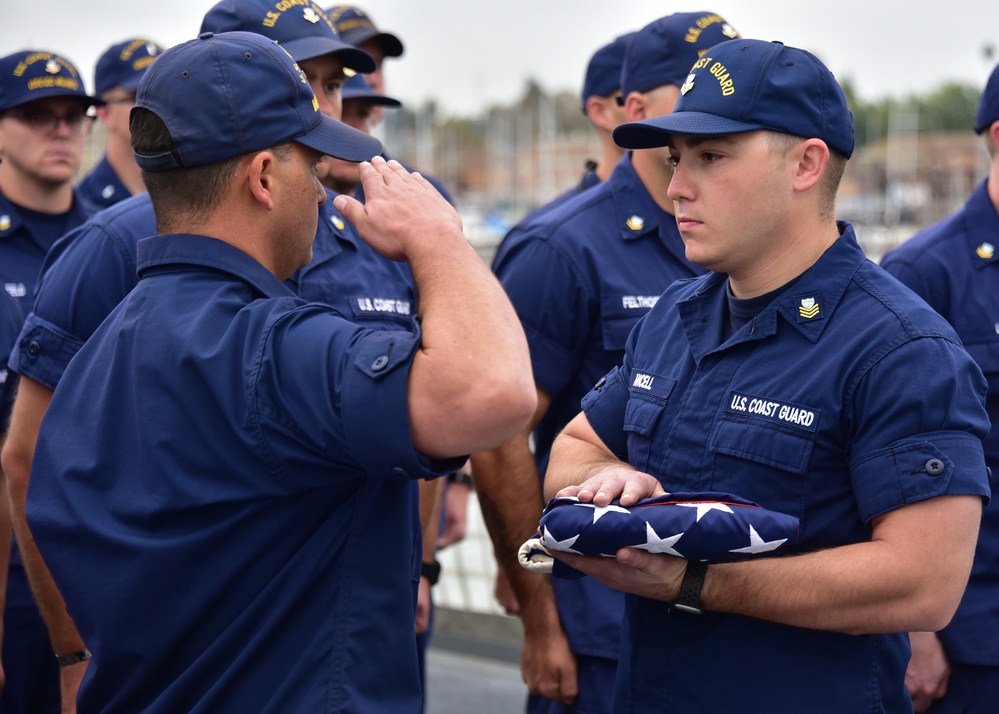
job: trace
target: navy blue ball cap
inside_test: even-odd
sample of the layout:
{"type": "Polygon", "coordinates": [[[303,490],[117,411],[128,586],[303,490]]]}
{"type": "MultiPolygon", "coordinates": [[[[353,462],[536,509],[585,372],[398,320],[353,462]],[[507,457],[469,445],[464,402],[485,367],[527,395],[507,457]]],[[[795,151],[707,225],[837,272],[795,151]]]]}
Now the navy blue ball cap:
{"type": "Polygon", "coordinates": [[[999,120],[999,66],[998,64],[991,74],[981,97],[976,117],[975,134],[981,134],[989,128],[995,121],[999,120]]]}
{"type": "Polygon", "coordinates": [[[342,89],[342,100],[358,100],[356,99],[366,100],[374,104],[389,107],[401,107],[402,103],[398,100],[387,96],[376,93],[361,74],[355,74],[345,80],[342,89]]]}
{"type": "Polygon", "coordinates": [[[677,13],[655,20],[640,30],[629,44],[621,70],[620,86],[624,97],[633,92],[646,92],[666,84],[681,85],[690,68],[707,49],[727,40],[741,38],[740,34],[719,14],[709,11],[677,13]]]}
{"type": "Polygon", "coordinates": [[[363,43],[373,39],[377,41],[386,57],[400,57],[405,50],[400,39],[393,34],[379,30],[367,14],[356,6],[342,4],[333,6],[327,9],[327,13],[333,21],[344,40],[350,44],[359,46],[363,43]]]}
{"type": "Polygon", "coordinates": [[[613,132],[614,141],[622,147],[634,150],[668,145],[670,135],[713,136],[743,133],[763,129],[809,138],[820,138],[830,147],[849,157],[854,147],[853,120],[844,93],[830,71],[811,53],[776,42],[740,39],[722,43],[710,49],[695,64],[681,87],[681,93],[672,114],[620,125],[613,132]]]}
{"type": "Polygon", "coordinates": [[[99,98],[87,94],[82,78],[74,64],[63,57],[49,51],[26,50],[0,58],[0,112],[36,100],[57,97],[78,98],[86,107],[104,104],[99,98]]]}
{"type": "Polygon", "coordinates": [[[107,49],[98,60],[95,72],[95,94],[100,95],[116,87],[129,91],[135,91],[146,69],[163,51],[162,47],[156,43],[145,38],[134,38],[116,44],[107,49]]]}
{"type": "Polygon", "coordinates": [[[258,33],[278,42],[298,63],[332,53],[346,68],[365,73],[374,71],[376,66],[373,58],[341,37],[334,24],[325,12],[316,4],[307,0],[276,2],[272,0],[221,0],[208,11],[203,20],[200,32],[219,33],[237,31],[258,33]]]}
{"type": "Polygon", "coordinates": [[[621,70],[628,44],[637,33],[633,32],[619,36],[612,42],[598,49],[592,56],[587,66],[581,95],[583,112],[586,113],[586,103],[590,97],[606,97],[620,88],[621,70]]]}
{"type": "Polygon", "coordinates": [[[176,147],[171,151],[151,155],[134,152],[140,168],[153,172],[211,164],[293,141],[330,156],[350,161],[367,161],[382,152],[380,141],[322,114],[304,73],[281,45],[256,33],[232,32],[219,34],[203,33],[200,37],[167,50],[146,72],[137,90],[136,107],[152,111],[164,122],[176,147]]]}

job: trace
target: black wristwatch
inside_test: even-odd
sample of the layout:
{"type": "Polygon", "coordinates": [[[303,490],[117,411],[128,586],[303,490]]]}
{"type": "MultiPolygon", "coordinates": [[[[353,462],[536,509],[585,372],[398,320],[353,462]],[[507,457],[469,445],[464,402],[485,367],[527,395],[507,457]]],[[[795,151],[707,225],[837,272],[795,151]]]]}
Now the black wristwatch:
{"type": "Polygon", "coordinates": [[[427,578],[431,586],[436,585],[439,579],[441,571],[441,565],[436,559],[429,563],[425,562],[421,563],[421,568],[420,573],[421,577],[427,578]]]}
{"type": "Polygon", "coordinates": [[[59,666],[63,667],[72,665],[89,660],[92,656],[90,651],[87,648],[70,654],[62,655],[55,655],[59,666]]]}
{"type": "Polygon", "coordinates": [[[703,585],[708,563],[700,561],[688,561],[678,598],[672,607],[683,612],[699,615],[703,613],[700,607],[700,596],[703,585]]]}

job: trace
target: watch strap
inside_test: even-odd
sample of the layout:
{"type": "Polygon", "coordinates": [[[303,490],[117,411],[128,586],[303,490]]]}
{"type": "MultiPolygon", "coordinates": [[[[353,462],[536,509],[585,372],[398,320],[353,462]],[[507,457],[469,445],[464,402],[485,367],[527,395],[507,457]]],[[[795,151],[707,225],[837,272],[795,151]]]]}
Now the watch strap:
{"type": "Polygon", "coordinates": [[[92,656],[90,650],[85,648],[76,652],[64,655],[56,655],[57,661],[60,667],[68,666],[89,660],[92,656]]]}
{"type": "Polygon", "coordinates": [[[700,604],[700,597],[707,569],[708,563],[701,561],[688,561],[677,601],[674,604],[674,608],[683,612],[700,615],[702,611],[700,604]]]}
{"type": "Polygon", "coordinates": [[[425,562],[421,563],[421,568],[420,573],[421,577],[427,578],[431,586],[436,585],[439,579],[441,570],[441,564],[436,559],[429,563],[425,562]]]}

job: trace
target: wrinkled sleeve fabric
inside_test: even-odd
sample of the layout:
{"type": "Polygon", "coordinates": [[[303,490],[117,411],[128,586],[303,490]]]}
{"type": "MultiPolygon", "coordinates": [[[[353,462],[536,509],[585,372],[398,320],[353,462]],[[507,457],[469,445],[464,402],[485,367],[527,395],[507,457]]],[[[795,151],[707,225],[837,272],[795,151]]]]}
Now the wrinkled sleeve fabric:
{"type": "Polygon", "coordinates": [[[982,443],[989,427],[984,401],[987,387],[983,374],[961,346],[950,340],[938,337],[917,338],[890,350],[866,371],[848,398],[849,430],[854,434],[850,456],[850,471],[860,513],[866,521],[902,506],[942,495],[978,495],[988,500],[990,491],[982,443]]]}
{"type": "Polygon", "coordinates": [[[422,336],[417,321],[412,319],[410,331],[368,330],[312,305],[285,315],[271,327],[252,366],[250,404],[268,454],[298,454],[290,459],[286,456],[273,465],[298,487],[321,485],[336,469],[324,469],[323,464],[343,465],[343,473],[355,473],[359,464],[367,476],[384,479],[431,478],[457,469],[464,459],[430,460],[417,452],[412,442],[408,406],[408,373],[422,336]]]}

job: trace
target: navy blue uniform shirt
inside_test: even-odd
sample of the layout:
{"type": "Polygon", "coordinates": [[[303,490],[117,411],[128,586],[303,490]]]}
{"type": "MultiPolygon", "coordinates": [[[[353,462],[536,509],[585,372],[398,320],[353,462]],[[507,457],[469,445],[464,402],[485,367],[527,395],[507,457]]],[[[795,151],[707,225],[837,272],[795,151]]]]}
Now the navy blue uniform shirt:
{"type": "MultiPolygon", "coordinates": [[[[0,281],[7,292],[18,301],[24,315],[29,312],[41,268],[46,255],[60,235],[45,235],[31,224],[30,213],[12,203],[0,192],[0,281]]],[[[83,223],[89,216],[91,212],[75,194],[73,203],[61,226],[62,230],[68,231],[83,223]]]]}
{"type": "Polygon", "coordinates": [[[105,155],[88,175],[77,184],[77,191],[82,200],[90,206],[95,212],[111,206],[130,197],[131,193],[123,184],[109,163],[105,155]]]}
{"type": "MultiPolygon", "coordinates": [[[[999,474],[999,295],[999,216],[988,195],[986,183],[982,183],[971,196],[962,210],[930,227],[886,255],[880,264],[889,272],[917,293],[953,325],[965,347],[982,369],[990,384],[986,404],[993,427],[984,442],[986,459],[994,477],[999,474]]],[[[985,509],[972,573],[965,594],[953,620],[939,635],[950,660],[973,664],[999,666],[999,507],[993,505],[985,509]]]]}
{"type": "MultiPolygon", "coordinates": [[[[551,405],[535,432],[535,457],[542,476],[555,435],[580,411],[580,400],[602,375],[621,360],[628,333],[672,281],[704,272],[687,261],[674,218],[657,206],[633,169],[629,156],[622,158],[608,179],[548,212],[508,244],[493,266],[520,318],[528,340],[536,385],[552,397],[551,405]]],[[[553,581],[562,621],[574,653],[617,659],[623,597],[590,578],[553,581]]]]}
{"type": "Polygon", "coordinates": [[[530,211],[506,234],[498,247],[495,260],[499,258],[505,250],[505,245],[519,236],[531,225],[540,219],[543,215],[560,206],[581,193],[594,186],[598,185],[601,181],[595,170],[587,170],[577,184],[548,202],[530,211]]]}
{"type": "Polygon", "coordinates": [[[326,307],[303,301],[252,258],[224,242],[199,236],[154,236],[139,244],[139,283],[77,353],[55,393],[38,437],[26,515],[68,609],[94,656],[78,696],[80,712],[418,712],[422,701],[412,631],[421,556],[415,479],[457,469],[457,461],[431,463],[416,453],[410,439],[407,392],[409,366],[421,340],[417,321],[411,318],[406,331],[368,330],[347,321],[326,307]]]}
{"type": "MultiPolygon", "coordinates": [[[[848,225],[841,223],[842,236],[800,278],[724,342],[728,279],[714,273],[672,285],[630,336],[623,364],[609,373],[606,381],[582,402],[589,422],[613,454],[658,478],[667,491],[719,491],[733,493],[800,520],[800,552],[869,541],[871,519],[897,508],[942,494],[990,495],[981,440],[990,427],[984,407],[985,379],[949,325],[914,294],[867,260],[848,225]]],[[[696,617],[673,610],[667,603],[628,595],[615,707],[618,711],[737,712],[765,708],[768,713],[912,712],[903,677],[909,657],[908,634],[856,636],[781,625],[747,617],[711,612],[696,617]]],[[[927,533],[926,548],[934,547],[933,533],[927,533]]]]}

